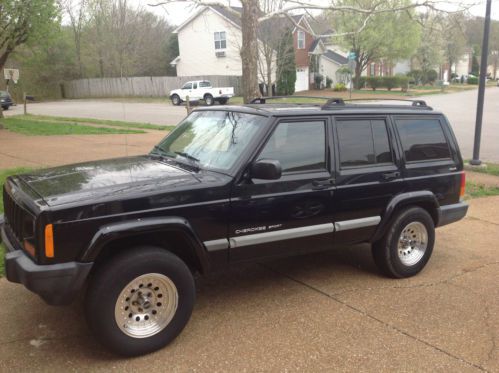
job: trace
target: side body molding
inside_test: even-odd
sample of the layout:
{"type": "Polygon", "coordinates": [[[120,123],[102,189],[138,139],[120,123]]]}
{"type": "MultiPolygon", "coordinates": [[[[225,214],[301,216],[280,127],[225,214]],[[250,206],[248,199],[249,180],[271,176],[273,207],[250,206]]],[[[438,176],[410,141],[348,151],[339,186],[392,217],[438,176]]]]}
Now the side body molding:
{"type": "Polygon", "coordinates": [[[180,217],[170,216],[166,217],[142,218],[113,223],[102,226],[94,235],[88,247],[83,253],[81,257],[81,262],[89,262],[94,261],[103,248],[112,241],[126,237],[132,237],[141,234],[163,232],[165,233],[172,232],[182,233],[190,245],[184,250],[192,250],[195,258],[198,260],[203,272],[209,269],[209,262],[205,248],[199,239],[187,220],[180,217]]]}
{"type": "Polygon", "coordinates": [[[423,203],[430,204],[434,207],[437,215],[436,227],[438,225],[439,215],[439,203],[435,195],[430,191],[418,191],[414,192],[401,193],[395,196],[392,199],[388,204],[382,216],[381,221],[376,231],[371,240],[371,242],[376,241],[382,237],[386,231],[389,222],[392,217],[395,210],[400,207],[411,204],[423,203]]]}

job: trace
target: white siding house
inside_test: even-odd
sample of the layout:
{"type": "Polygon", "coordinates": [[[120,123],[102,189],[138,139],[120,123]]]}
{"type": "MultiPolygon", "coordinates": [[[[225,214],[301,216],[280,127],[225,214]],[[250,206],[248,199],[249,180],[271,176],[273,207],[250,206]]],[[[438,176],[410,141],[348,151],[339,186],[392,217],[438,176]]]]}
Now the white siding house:
{"type": "MultiPolygon", "coordinates": [[[[177,76],[181,77],[186,76],[213,75],[242,76],[242,64],[240,54],[240,50],[242,46],[242,34],[239,22],[228,10],[216,7],[204,7],[173,31],[178,34],[179,56],[170,63],[176,66],[177,76]]],[[[266,74],[266,68],[261,66],[259,70],[260,75],[266,74]]]]}

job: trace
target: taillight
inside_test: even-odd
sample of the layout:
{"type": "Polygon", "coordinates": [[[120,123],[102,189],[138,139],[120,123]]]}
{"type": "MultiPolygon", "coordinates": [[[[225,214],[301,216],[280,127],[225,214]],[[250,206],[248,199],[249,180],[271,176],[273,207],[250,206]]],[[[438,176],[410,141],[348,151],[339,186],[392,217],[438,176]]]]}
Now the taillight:
{"type": "Polygon", "coordinates": [[[461,174],[460,195],[459,193],[460,198],[463,198],[465,194],[466,179],[466,175],[464,171],[461,174]]]}

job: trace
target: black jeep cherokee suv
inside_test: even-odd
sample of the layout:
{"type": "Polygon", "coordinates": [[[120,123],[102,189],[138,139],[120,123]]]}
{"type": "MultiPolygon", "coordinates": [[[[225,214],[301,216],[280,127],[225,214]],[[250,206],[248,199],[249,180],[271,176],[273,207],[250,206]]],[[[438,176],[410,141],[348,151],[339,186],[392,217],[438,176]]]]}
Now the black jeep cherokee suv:
{"type": "Polygon", "coordinates": [[[463,219],[468,207],[462,200],[465,180],[462,160],[455,137],[445,116],[418,100],[411,105],[379,105],[346,103],[340,100],[328,100],[323,106],[308,104],[296,105],[270,104],[263,98],[249,105],[196,109],[147,155],[92,162],[47,169],[8,178],[3,189],[5,220],[0,233],[7,249],[5,265],[8,280],[23,284],[50,304],[68,304],[86,286],[85,308],[89,326],[105,345],[120,354],[138,355],[163,347],[177,336],[188,322],[195,300],[194,272],[206,273],[240,262],[326,250],[340,245],[371,242],[374,260],[381,271],[389,276],[400,278],[416,275],[427,264],[434,246],[434,228],[463,219]]]}

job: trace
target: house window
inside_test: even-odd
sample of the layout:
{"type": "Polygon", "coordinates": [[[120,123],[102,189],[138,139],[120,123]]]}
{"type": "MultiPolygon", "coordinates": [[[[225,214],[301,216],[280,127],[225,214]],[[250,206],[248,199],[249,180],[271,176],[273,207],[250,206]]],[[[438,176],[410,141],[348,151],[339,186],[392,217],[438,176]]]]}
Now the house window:
{"type": "Polygon", "coordinates": [[[300,49],[304,49],[305,47],[305,32],[301,30],[298,30],[297,35],[297,48],[300,49]]]}
{"type": "Polygon", "coordinates": [[[215,49],[218,50],[222,49],[226,49],[226,32],[224,31],[222,32],[215,32],[214,35],[215,49]]]}
{"type": "Polygon", "coordinates": [[[376,64],[372,63],[370,65],[370,76],[375,76],[375,65],[376,64]]]}

